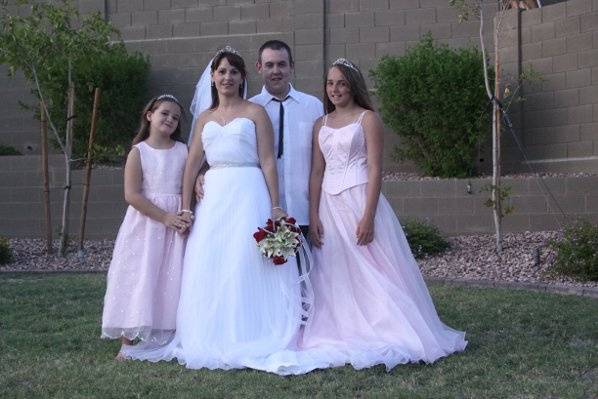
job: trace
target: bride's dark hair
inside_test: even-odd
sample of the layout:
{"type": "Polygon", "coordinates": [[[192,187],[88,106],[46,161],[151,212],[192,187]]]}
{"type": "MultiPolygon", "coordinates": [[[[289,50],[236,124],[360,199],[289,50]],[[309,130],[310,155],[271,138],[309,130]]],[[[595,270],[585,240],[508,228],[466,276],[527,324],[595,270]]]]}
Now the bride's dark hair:
{"type": "MultiPolygon", "coordinates": [[[[243,80],[239,86],[239,96],[243,97],[244,92],[244,88],[246,76],[246,71],[245,64],[243,58],[239,54],[227,51],[220,51],[214,58],[211,65],[211,72],[214,73],[222,61],[222,60],[226,58],[230,65],[236,68],[241,74],[243,80]]],[[[218,92],[214,84],[212,82],[211,87],[211,93],[212,103],[210,109],[214,109],[219,106],[219,101],[218,92]]]]}

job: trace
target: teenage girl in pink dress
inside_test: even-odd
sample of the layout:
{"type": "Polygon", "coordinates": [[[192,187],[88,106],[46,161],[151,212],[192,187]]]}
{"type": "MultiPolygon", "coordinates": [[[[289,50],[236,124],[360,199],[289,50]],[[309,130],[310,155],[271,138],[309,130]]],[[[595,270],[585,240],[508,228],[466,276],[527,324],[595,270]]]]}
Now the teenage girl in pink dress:
{"type": "Polygon", "coordinates": [[[315,265],[311,273],[315,302],[313,321],[304,330],[302,347],[313,365],[303,364],[302,370],[349,364],[358,369],[384,363],[388,371],[400,363],[423,361],[429,363],[465,348],[464,332],[453,330],[440,321],[426,286],[395,213],[380,191],[383,147],[383,124],[371,104],[362,74],[354,64],[344,59],[338,59],[329,70],[325,86],[326,95],[325,102],[326,114],[314,126],[312,166],[310,182],[310,229],[315,265]]]}

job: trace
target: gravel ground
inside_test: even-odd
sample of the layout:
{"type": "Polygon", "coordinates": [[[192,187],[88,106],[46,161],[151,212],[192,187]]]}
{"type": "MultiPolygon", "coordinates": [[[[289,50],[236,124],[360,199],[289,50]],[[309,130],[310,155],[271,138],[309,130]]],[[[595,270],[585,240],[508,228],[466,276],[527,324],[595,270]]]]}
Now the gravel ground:
{"type": "MultiPolygon", "coordinates": [[[[596,174],[583,172],[571,173],[547,173],[525,173],[502,175],[501,178],[514,179],[514,178],[523,179],[535,178],[537,177],[549,178],[580,177],[587,177],[596,176],[596,174]]],[[[417,173],[395,172],[385,171],[383,174],[383,181],[387,182],[398,181],[433,181],[442,180],[446,178],[423,176],[417,173]]],[[[490,175],[473,176],[471,179],[484,178],[488,178],[493,177],[490,175]]]]}
{"type": "MultiPolygon", "coordinates": [[[[565,277],[551,274],[550,270],[556,255],[546,244],[548,240],[558,238],[558,232],[524,232],[505,234],[502,263],[494,251],[494,237],[490,235],[475,235],[450,237],[451,249],[438,256],[421,259],[419,263],[424,276],[438,278],[553,284],[562,286],[587,287],[598,287],[598,282],[581,282],[565,277]],[[538,248],[540,256],[538,260],[538,248]]],[[[109,266],[113,245],[113,240],[86,241],[85,258],[80,258],[76,249],[69,251],[65,259],[55,255],[44,255],[44,243],[38,239],[10,239],[14,259],[12,263],[0,267],[0,271],[106,271],[109,266]]]]}
{"type": "Polygon", "coordinates": [[[420,268],[425,276],[437,278],[502,281],[506,282],[539,283],[579,287],[598,287],[598,282],[585,282],[577,281],[571,278],[551,273],[551,268],[555,260],[556,254],[547,244],[550,239],[559,239],[559,233],[554,231],[532,232],[510,233],[505,234],[503,238],[503,252],[502,261],[498,257],[495,251],[495,239],[493,235],[485,234],[449,237],[448,240],[451,244],[451,248],[439,256],[424,258],[419,261],[420,268]]]}
{"type": "MultiPolygon", "coordinates": [[[[66,257],[61,257],[56,254],[50,255],[45,254],[45,241],[38,239],[17,239],[13,238],[9,240],[13,255],[13,259],[11,263],[4,265],[0,265],[0,271],[104,271],[108,269],[112,253],[114,242],[113,240],[91,240],[85,242],[85,255],[83,259],[78,256],[78,243],[71,243],[66,257]]],[[[58,245],[58,241],[54,241],[54,251],[57,252],[58,245]]]]}

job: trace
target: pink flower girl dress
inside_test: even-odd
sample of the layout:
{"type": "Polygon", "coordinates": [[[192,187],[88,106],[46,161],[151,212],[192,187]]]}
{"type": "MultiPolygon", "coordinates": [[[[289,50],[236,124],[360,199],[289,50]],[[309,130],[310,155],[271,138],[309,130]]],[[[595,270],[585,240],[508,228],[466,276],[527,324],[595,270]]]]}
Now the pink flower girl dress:
{"type": "Polygon", "coordinates": [[[383,195],[380,196],[375,217],[374,240],[369,245],[357,246],[355,233],[366,203],[366,191],[368,179],[366,143],[361,121],[365,112],[355,122],[337,129],[326,126],[326,117],[318,138],[326,164],[323,180],[319,212],[324,231],[322,248],[313,248],[315,266],[311,273],[315,299],[313,321],[305,329],[302,342],[304,353],[297,367],[289,367],[292,373],[303,372],[309,369],[351,364],[356,370],[383,363],[388,370],[401,363],[423,361],[429,363],[454,352],[464,350],[467,342],[464,338],[465,333],[451,329],[440,321],[426,286],[395,213],[383,195]]]}
{"type": "MultiPolygon", "coordinates": [[[[185,242],[184,237],[163,224],[144,215],[133,207],[129,206],[117,237],[107,279],[107,289],[105,294],[102,324],[102,338],[117,338],[124,337],[130,340],[138,338],[144,341],[163,343],[170,339],[175,328],[185,242]]],[[[179,141],[169,149],[155,149],[144,141],[135,145],[140,154],[143,177],[143,194],[151,202],[166,212],[176,212],[180,209],[182,176],[187,155],[187,146],[179,141]]]]}

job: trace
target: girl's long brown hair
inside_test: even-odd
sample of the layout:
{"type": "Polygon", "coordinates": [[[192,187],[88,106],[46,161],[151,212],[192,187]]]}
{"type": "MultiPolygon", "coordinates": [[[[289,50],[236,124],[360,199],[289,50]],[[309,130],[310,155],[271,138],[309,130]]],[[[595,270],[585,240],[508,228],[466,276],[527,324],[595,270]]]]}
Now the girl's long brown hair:
{"type": "MultiPolygon", "coordinates": [[[[333,68],[339,69],[347,81],[352,95],[356,104],[365,109],[372,111],[374,110],[367,88],[364,77],[356,65],[354,69],[342,64],[334,64],[329,70],[333,68]]],[[[334,111],[335,107],[329,99],[326,91],[327,81],[327,75],[324,81],[324,104],[326,113],[328,114],[334,111]]]]}
{"type": "Polygon", "coordinates": [[[184,113],[182,106],[172,97],[161,95],[151,99],[143,109],[140,119],[139,127],[135,136],[132,141],[132,146],[146,140],[149,136],[149,128],[150,124],[146,117],[148,112],[153,112],[164,102],[171,102],[179,106],[181,113],[181,118],[178,122],[175,130],[171,136],[171,139],[185,143],[181,136],[182,136],[180,123],[184,113]]]}
{"type": "MultiPolygon", "coordinates": [[[[243,79],[239,87],[239,96],[243,99],[245,81],[246,77],[246,71],[245,64],[243,58],[239,55],[231,52],[223,51],[216,55],[212,62],[211,67],[212,74],[214,73],[220,64],[223,59],[226,58],[230,64],[234,67],[240,72],[243,79]]],[[[211,89],[211,93],[212,103],[210,109],[212,110],[218,107],[219,103],[218,91],[212,82],[211,89]]]]}

